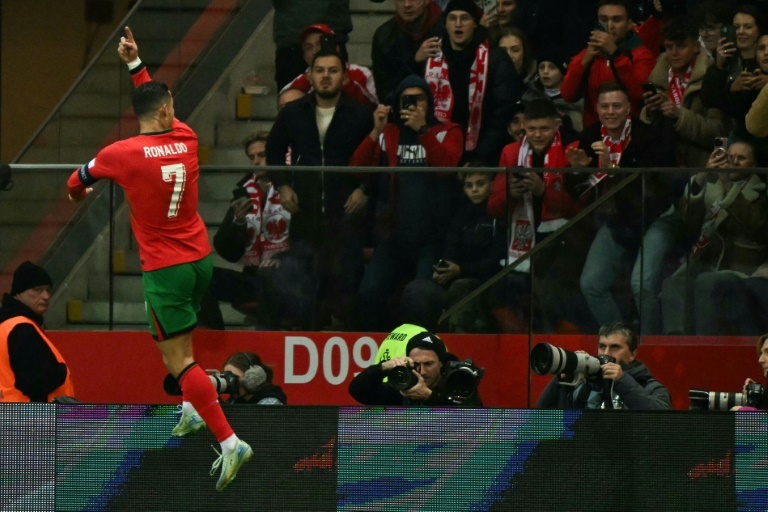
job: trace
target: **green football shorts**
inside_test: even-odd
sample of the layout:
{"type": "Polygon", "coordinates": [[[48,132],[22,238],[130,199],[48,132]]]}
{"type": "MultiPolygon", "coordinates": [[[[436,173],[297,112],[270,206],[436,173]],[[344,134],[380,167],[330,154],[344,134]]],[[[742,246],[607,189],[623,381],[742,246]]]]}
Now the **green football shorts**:
{"type": "Polygon", "coordinates": [[[143,273],[143,279],[146,312],[151,334],[155,340],[161,341],[193,330],[197,324],[197,313],[200,309],[202,297],[209,287],[213,269],[213,256],[209,255],[198,261],[171,266],[143,273]]]}

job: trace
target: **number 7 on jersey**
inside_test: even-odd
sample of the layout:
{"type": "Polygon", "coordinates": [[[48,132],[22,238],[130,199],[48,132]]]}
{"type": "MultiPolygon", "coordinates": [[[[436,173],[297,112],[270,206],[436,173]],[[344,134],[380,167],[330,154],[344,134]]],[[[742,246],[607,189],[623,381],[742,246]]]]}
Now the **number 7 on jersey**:
{"type": "Polygon", "coordinates": [[[174,186],[170,201],[167,217],[169,218],[173,218],[177,216],[182,198],[186,180],[186,170],[184,165],[180,163],[161,166],[162,177],[165,182],[173,182],[174,186]]]}

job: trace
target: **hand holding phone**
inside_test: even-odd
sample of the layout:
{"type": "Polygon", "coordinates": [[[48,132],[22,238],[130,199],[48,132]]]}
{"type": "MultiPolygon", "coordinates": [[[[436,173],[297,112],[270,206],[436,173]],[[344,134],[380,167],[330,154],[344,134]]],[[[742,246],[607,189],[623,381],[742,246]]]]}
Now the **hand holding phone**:
{"type": "Polygon", "coordinates": [[[655,86],[651,81],[641,84],[642,90],[646,93],[657,94],[658,92],[655,86]]]}

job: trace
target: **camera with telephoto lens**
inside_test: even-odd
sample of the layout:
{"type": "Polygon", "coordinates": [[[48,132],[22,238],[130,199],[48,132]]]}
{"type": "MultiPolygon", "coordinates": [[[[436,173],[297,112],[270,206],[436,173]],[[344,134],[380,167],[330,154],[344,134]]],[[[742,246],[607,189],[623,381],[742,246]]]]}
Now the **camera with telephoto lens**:
{"type": "Polygon", "coordinates": [[[689,410],[712,410],[727,411],[736,406],[749,406],[762,409],[766,406],[766,397],[763,385],[754,381],[746,386],[746,393],[730,392],[720,392],[696,389],[689,390],[689,410]]]}
{"type": "Polygon", "coordinates": [[[447,370],[442,379],[442,383],[443,389],[448,400],[452,403],[457,404],[461,404],[476,393],[478,385],[484,374],[485,369],[477,367],[471,358],[463,361],[451,361],[447,363],[447,370]]]}
{"type": "Polygon", "coordinates": [[[240,384],[240,378],[231,371],[208,370],[210,379],[218,395],[219,394],[228,394],[235,396],[239,394],[240,384]]]}
{"type": "Polygon", "coordinates": [[[414,368],[408,363],[403,366],[396,366],[389,371],[387,383],[396,390],[403,391],[409,389],[416,385],[419,381],[418,376],[413,373],[414,368]]]}
{"type": "MultiPolygon", "coordinates": [[[[574,376],[574,381],[569,384],[575,385],[583,379],[590,380],[597,380],[602,378],[601,366],[608,363],[615,363],[616,359],[611,356],[604,354],[595,357],[585,353],[578,353],[554,346],[548,343],[538,343],[530,352],[530,367],[537,375],[557,374],[555,375],[565,374],[574,376]]],[[[560,382],[564,384],[570,383],[560,382]]]]}

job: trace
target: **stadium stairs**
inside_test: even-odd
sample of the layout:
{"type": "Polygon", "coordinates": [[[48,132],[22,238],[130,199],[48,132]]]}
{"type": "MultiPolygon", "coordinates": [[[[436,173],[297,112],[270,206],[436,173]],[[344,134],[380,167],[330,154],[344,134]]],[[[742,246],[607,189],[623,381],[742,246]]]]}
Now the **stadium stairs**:
{"type": "MultiPolygon", "coordinates": [[[[212,239],[227,208],[232,188],[243,172],[223,169],[228,166],[248,165],[240,142],[254,131],[270,129],[276,115],[277,92],[274,82],[274,52],[271,5],[265,1],[185,0],[169,8],[168,2],[143,0],[119,26],[131,25],[140,44],[141,56],[155,78],[174,85],[177,116],[194,128],[200,139],[200,164],[210,166],[200,175],[200,211],[212,239]],[[255,75],[267,89],[256,94],[247,94],[243,86],[252,82],[255,75]]],[[[19,258],[42,261],[58,285],[46,320],[49,329],[93,329],[144,330],[146,323],[138,255],[121,192],[102,182],[86,205],[78,209],[61,202],[66,173],[60,172],[15,173],[16,190],[0,202],[0,237],[5,241],[0,256],[0,264],[7,282],[19,258]],[[39,207],[29,213],[28,203],[34,197],[39,207]],[[109,222],[109,211],[115,212],[112,226],[109,222]]],[[[138,126],[130,110],[130,78],[114,54],[114,42],[110,39],[64,100],[14,163],[32,164],[88,162],[104,145],[135,134],[138,126]]],[[[370,66],[370,38],[377,27],[392,15],[391,5],[361,0],[350,1],[354,28],[347,47],[352,62],[370,66]]],[[[249,324],[243,314],[222,303],[222,311],[227,327],[246,328],[249,324]]],[[[215,266],[239,268],[216,256],[215,266]]]]}

